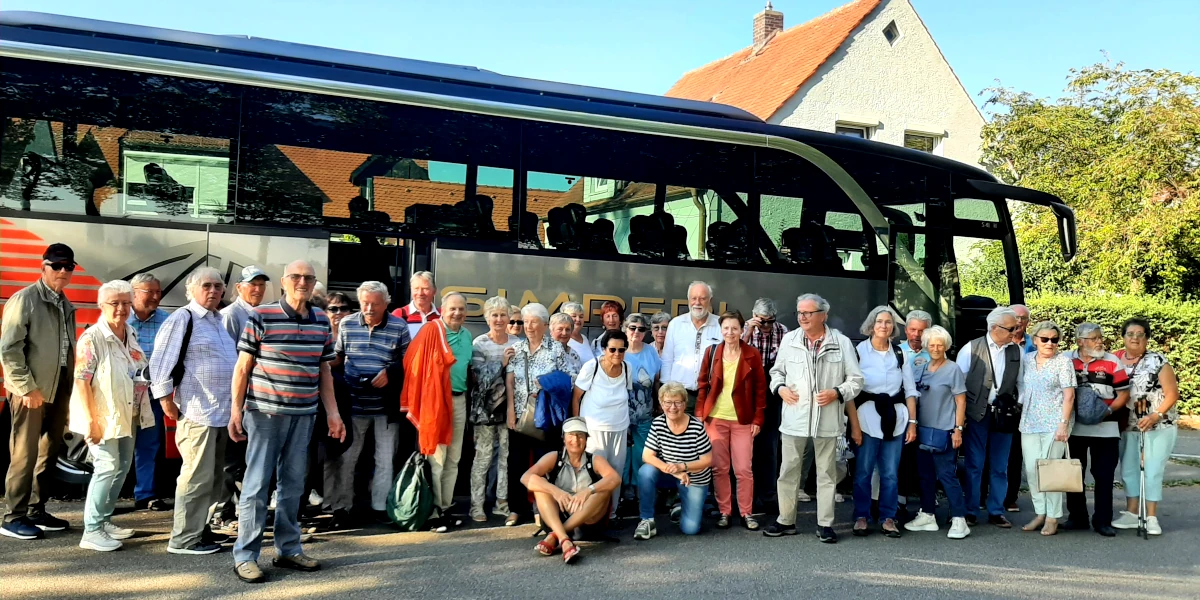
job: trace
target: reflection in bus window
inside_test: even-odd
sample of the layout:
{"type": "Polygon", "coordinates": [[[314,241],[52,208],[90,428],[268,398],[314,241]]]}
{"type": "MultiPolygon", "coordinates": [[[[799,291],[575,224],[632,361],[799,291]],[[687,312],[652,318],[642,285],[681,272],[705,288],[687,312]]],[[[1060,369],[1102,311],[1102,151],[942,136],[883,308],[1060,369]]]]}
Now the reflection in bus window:
{"type": "Polygon", "coordinates": [[[229,191],[231,146],[236,133],[238,90],[232,86],[150,75],[59,65],[49,67],[15,59],[6,61],[0,76],[6,83],[4,113],[0,121],[3,143],[0,147],[0,207],[20,210],[183,221],[224,222],[231,218],[229,191]]]}

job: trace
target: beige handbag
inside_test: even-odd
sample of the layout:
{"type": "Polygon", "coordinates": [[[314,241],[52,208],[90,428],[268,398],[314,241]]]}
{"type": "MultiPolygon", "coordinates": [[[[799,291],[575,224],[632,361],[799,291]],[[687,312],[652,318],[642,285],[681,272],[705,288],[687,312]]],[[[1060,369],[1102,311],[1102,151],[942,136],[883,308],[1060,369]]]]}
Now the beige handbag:
{"type": "MultiPolygon", "coordinates": [[[[545,441],[545,432],[537,427],[535,423],[536,403],[537,403],[536,396],[526,397],[526,408],[521,418],[517,421],[515,431],[519,433],[539,441],[545,441]]],[[[527,387],[532,384],[532,380],[530,376],[529,364],[531,359],[529,353],[525,353],[525,367],[526,383],[527,387]]]]}
{"type": "Polygon", "coordinates": [[[1066,458],[1060,459],[1043,458],[1036,461],[1037,485],[1040,492],[1083,492],[1084,488],[1083,481],[1082,467],[1079,460],[1070,458],[1069,445],[1066,449],[1066,458]]]}

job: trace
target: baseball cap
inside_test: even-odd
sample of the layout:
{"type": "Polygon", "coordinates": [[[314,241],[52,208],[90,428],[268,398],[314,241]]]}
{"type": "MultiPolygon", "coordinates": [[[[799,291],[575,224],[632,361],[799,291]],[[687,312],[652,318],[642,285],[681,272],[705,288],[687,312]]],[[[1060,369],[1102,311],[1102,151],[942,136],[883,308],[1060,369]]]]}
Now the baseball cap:
{"type": "Polygon", "coordinates": [[[261,277],[268,281],[270,280],[269,276],[259,267],[252,265],[243,268],[241,272],[241,277],[239,281],[241,283],[249,282],[259,277],[261,277]]]}
{"type": "Polygon", "coordinates": [[[585,419],[578,417],[572,417],[565,420],[562,427],[562,431],[564,435],[571,433],[582,433],[586,435],[588,434],[588,430],[585,419]]]}
{"type": "Polygon", "coordinates": [[[73,250],[65,244],[59,243],[53,243],[47,247],[43,255],[43,260],[52,263],[75,263],[73,250]]]}

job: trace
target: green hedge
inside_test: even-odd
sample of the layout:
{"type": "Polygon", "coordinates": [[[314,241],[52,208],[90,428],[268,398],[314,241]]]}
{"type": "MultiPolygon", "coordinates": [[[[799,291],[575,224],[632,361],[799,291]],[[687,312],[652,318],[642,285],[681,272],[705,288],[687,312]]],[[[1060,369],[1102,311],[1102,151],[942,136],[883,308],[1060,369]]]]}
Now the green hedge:
{"type": "Polygon", "coordinates": [[[1137,316],[1148,319],[1152,328],[1151,350],[1163,352],[1167,355],[1179,378],[1181,395],[1179,410],[1187,414],[1200,414],[1200,306],[1200,302],[1175,302],[1140,296],[1090,295],[1044,295],[1027,299],[1033,322],[1052,320],[1064,329],[1064,334],[1068,339],[1073,338],[1075,325],[1084,322],[1096,323],[1103,328],[1108,349],[1114,351],[1121,348],[1120,326],[1128,318],[1137,316]]]}

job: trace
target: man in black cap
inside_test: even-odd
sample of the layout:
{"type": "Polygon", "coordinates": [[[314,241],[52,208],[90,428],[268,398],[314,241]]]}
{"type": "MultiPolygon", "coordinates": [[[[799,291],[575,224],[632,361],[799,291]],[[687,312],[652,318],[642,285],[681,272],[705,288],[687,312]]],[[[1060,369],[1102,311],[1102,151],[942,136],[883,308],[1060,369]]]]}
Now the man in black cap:
{"type": "Polygon", "coordinates": [[[75,309],[64,293],[76,266],[72,249],[64,244],[54,243],[43,254],[41,279],[16,293],[5,304],[0,329],[0,363],[5,377],[4,382],[12,423],[10,446],[11,454],[5,485],[6,513],[0,535],[29,541],[43,537],[43,531],[60,531],[67,528],[68,523],[45,512],[49,479],[47,467],[53,465],[61,447],[67,421],[75,354],[75,309]]]}

